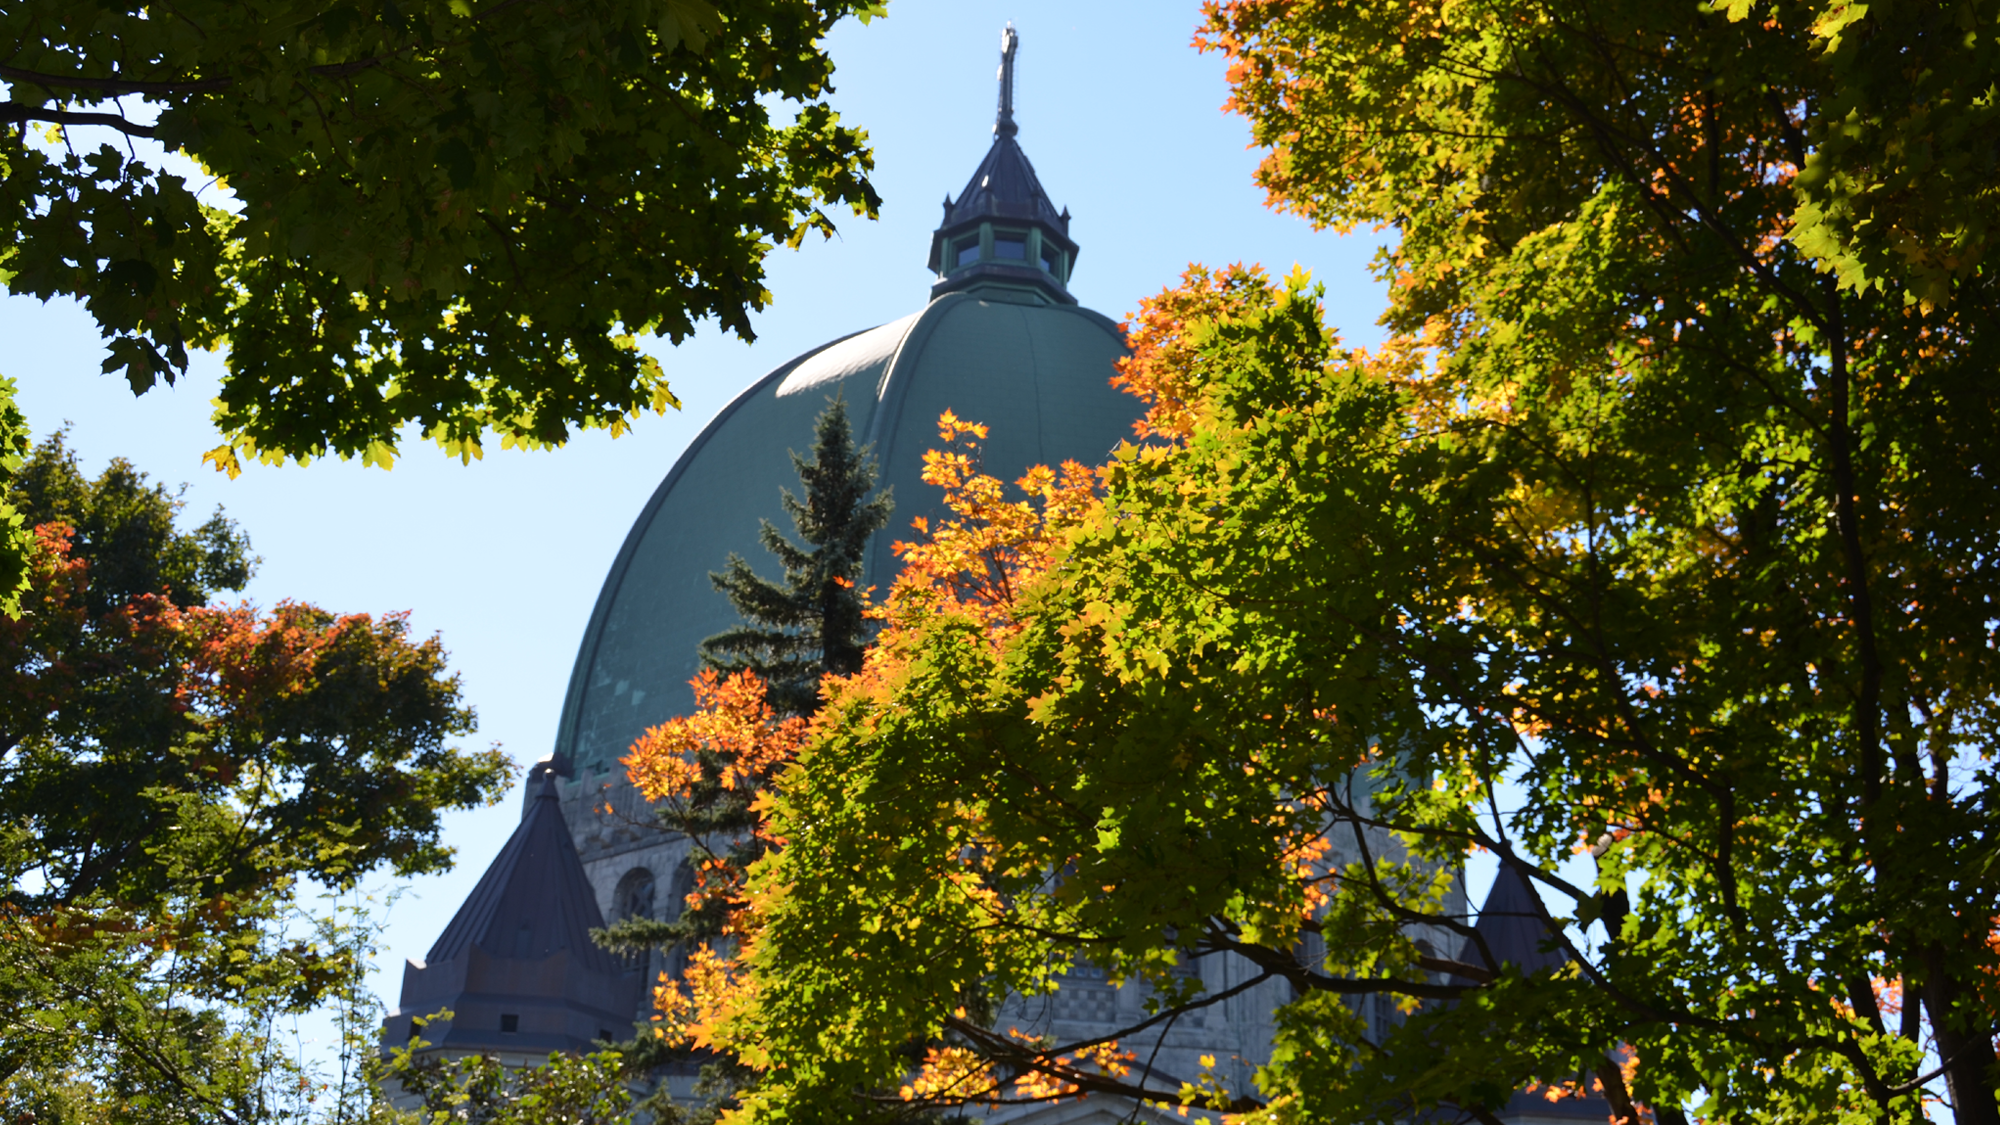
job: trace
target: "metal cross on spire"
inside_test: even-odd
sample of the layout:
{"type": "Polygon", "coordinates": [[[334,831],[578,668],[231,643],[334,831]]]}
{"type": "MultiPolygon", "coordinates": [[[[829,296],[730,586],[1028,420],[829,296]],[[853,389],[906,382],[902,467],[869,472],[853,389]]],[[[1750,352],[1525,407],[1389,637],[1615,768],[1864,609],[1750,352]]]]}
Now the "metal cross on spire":
{"type": "Polygon", "coordinates": [[[994,130],[997,135],[1007,137],[1013,136],[1019,131],[1013,117],[1014,63],[1019,37],[1010,21],[1003,30],[1001,38],[1001,63],[998,74],[1000,87],[998,113],[994,130]]]}

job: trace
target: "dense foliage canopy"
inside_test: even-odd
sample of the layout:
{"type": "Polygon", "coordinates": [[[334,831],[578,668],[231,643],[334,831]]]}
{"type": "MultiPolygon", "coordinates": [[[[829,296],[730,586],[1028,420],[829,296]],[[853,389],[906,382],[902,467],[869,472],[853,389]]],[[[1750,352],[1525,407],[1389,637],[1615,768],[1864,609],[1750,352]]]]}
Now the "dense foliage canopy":
{"type": "Polygon", "coordinates": [[[14,400],[17,387],[11,379],[0,375],[0,613],[10,617],[18,617],[20,595],[26,588],[34,537],[23,516],[7,496],[7,486],[23,463],[30,444],[30,429],[14,400]]]}
{"type": "Polygon", "coordinates": [[[1201,42],[1230,57],[1235,103],[1273,154],[1261,174],[1276,204],[1323,224],[1388,226],[1389,341],[1371,353],[1341,348],[1306,278],[1198,270],[1140,311],[1123,380],[1153,403],[1141,445],[1067,491],[1046,471],[1022,483],[1043,505],[998,503],[997,486],[938,453],[970,551],[906,571],[865,669],[836,683],[765,808],[776,848],[752,876],[731,978],[687,1027],[765,1069],[744,1120],[851,1118],[874,1097],[939,1105],[1108,1092],[1254,1112],[1272,1121],[1403,1120],[1432,1106],[1486,1120],[1517,1088],[1596,1089],[1619,1111],[1661,1121],[1913,1120],[1942,1098],[1960,1123],[1999,1121],[1993,1041],[2000,1004],[2000,783],[1994,768],[1998,522],[1990,460],[2000,441],[1986,201],[1992,190],[1993,5],[1239,2],[1211,4],[1201,42]],[[1272,1058],[1249,1083],[1220,1070],[1169,1089],[1130,1052],[1145,1035],[1248,973],[1287,981],[1272,1058]],[[1007,998],[1048,992],[1081,963],[1150,989],[1153,1016],[1107,1045],[1008,1035],[1007,998]],[[1470,926],[1449,885],[1458,860],[1476,846],[1538,889],[1550,968],[1503,962],[1470,926]],[[1397,999],[1398,1019],[1364,1020],[1356,995],[1397,999]]]}
{"type": "Polygon", "coordinates": [[[1913,1098],[1924,1044],[1942,1058],[1960,1122],[1996,1122],[1993,1039],[1994,789],[1993,450],[1999,437],[1991,241],[1996,5],[1878,6],[1738,1],[1717,5],[1476,5],[1439,8],[1414,23],[1392,6],[1213,4],[1205,41],[1233,59],[1237,107],[1274,152],[1260,175],[1278,205],[1325,224],[1395,224],[1390,325],[1433,354],[1451,396],[1452,449],[1506,474],[1475,498],[1496,523],[1449,536],[1478,567],[1494,656],[1459,707],[1518,709],[1536,793],[1522,822],[1541,859],[1579,836],[1597,851],[1610,925],[1628,928],[1605,956],[1631,966],[1641,935],[1677,952],[1629,996],[1679,1000],[1713,1024],[1653,1017],[1685,1034],[1652,1052],[1676,1096],[1705,1085],[1724,1109],[1774,1096],[1825,1104],[1839,1100],[1810,1067],[1842,1072],[1867,1114],[1913,1098]],[[1769,988],[1799,1007],[1790,1033],[1765,1041],[1771,1009],[1745,1000],[1769,988]],[[1739,1061],[1729,1081],[1679,1051],[1705,1034],[1739,1061]],[[1639,917],[1620,918],[1626,873],[1647,875],[1639,917]],[[1901,1004],[1901,1026],[1886,1024],[1870,981],[1884,981],[1901,1004]],[[1752,1060],[1788,1060],[1775,1084],[1756,1079],[1752,1060]],[[1854,1021],[1814,1022],[1815,992],[1854,1021]]]}
{"type": "Polygon", "coordinates": [[[0,283],[13,293],[81,299],[110,342],[105,371],[121,370],[138,393],[185,370],[189,347],[227,346],[227,371],[215,416],[226,440],[209,458],[233,472],[243,457],[360,456],[386,465],[407,423],[458,455],[477,456],[483,435],[536,446],[562,442],[574,426],[621,428],[634,413],[677,403],[657,362],[638,350],[635,337],[656,332],[678,342],[705,316],[748,338],[749,312],[766,304],[761,261],[774,246],[833,229],[826,207],[875,213],[866,140],[827,107],[832,67],[820,40],[837,19],[880,12],[874,0],[542,0],[471,4],[464,0],[187,0],[166,5],[32,0],[0,8],[0,136],[0,283]],[[202,169],[196,182],[164,163],[161,151],[186,154],[202,169]]]}
{"type": "Polygon", "coordinates": [[[121,460],[88,480],[56,433],[16,472],[8,499],[35,527],[30,582],[18,620],[0,622],[0,1102],[55,1121],[80,1097],[111,1120],[239,1122],[264,1119],[289,1073],[271,1021],[350,996],[369,934],[300,902],[308,880],[335,891],[382,867],[404,874],[444,869],[452,853],[439,842],[440,812],[498,799],[512,770],[500,751],[465,752],[450,743],[474,727],[438,640],[413,641],[403,616],[339,615],[291,601],[266,610],[214,600],[247,582],[255,564],[246,536],[220,513],[189,531],[177,526],[178,500],[121,460]]]}

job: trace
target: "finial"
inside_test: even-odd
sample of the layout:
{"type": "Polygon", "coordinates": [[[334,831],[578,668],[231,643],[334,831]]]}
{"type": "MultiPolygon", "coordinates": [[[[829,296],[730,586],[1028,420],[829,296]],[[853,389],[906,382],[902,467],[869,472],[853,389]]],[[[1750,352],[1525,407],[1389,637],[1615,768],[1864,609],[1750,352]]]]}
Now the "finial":
{"type": "Polygon", "coordinates": [[[526,821],[533,813],[541,800],[561,800],[557,780],[560,775],[560,768],[552,755],[537,762],[529,771],[521,820],[526,821]]]}
{"type": "Polygon", "coordinates": [[[1014,60],[1018,45],[1018,35],[1010,21],[1003,30],[1001,38],[1001,63],[998,76],[1000,85],[998,113],[994,130],[996,135],[1008,137],[1014,136],[1019,130],[1013,118],[1014,60]]]}

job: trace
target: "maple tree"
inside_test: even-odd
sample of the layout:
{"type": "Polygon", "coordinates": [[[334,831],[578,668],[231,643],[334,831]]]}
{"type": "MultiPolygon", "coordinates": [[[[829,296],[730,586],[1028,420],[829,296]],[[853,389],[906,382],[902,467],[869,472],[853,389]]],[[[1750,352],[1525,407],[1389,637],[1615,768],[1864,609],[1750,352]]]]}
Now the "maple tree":
{"type": "Polygon", "coordinates": [[[1917,1120],[1995,1121],[2000,779],[1994,768],[1996,519],[1989,451],[2000,448],[1984,244],[1992,12],[1980,4],[1896,14],[1845,4],[1239,3],[1209,4],[1201,43],[1230,59],[1234,102],[1272,153],[1260,175],[1275,204],[1324,225],[1388,227],[1389,340],[1370,352],[1341,347],[1307,278],[1197,270],[1140,311],[1124,381],[1153,402],[1142,431],[1025,582],[973,566],[955,582],[1011,593],[1003,613],[914,588],[942,610],[885,630],[862,674],[838,682],[768,804],[771,832],[789,841],[752,873],[744,982],[702,1027],[764,1069],[742,1120],[847,1118],[855,1094],[955,1102],[1095,1091],[1297,1121],[1401,1120],[1436,1109],[1486,1120],[1519,1088],[1599,1091],[1625,1120],[1917,1120]],[[1150,990],[1162,1021],[1204,995],[1171,971],[1186,956],[1275,975],[1294,989],[1255,1081],[1206,1073],[1170,1090],[1143,1066],[1016,1042],[985,1018],[1086,960],[1150,990]],[[1453,903],[1448,876],[1474,846],[1531,886],[1550,967],[1503,962],[1453,903]],[[1398,1018],[1362,1020],[1355,996],[1393,997],[1398,1018]]]}
{"type": "Polygon", "coordinates": [[[739,951],[753,924],[746,910],[746,877],[753,864],[783,843],[769,831],[760,804],[778,771],[791,763],[807,727],[806,718],[782,714],[769,699],[768,683],[751,670],[724,674],[707,668],[693,682],[697,711],[648,729],[623,760],[633,784],[655,805],[662,826],[678,825],[693,843],[694,886],[673,922],[628,920],[611,927],[604,939],[615,947],[666,948],[680,953],[679,971],[662,973],[653,993],[655,1015],[633,1043],[626,1045],[633,1067],[646,1068],[689,1057],[708,1064],[706,1084],[717,1109],[730,1105],[752,1073],[733,1052],[721,1051],[704,1029],[715,1009],[737,994],[743,984],[739,951]]]}
{"type": "MultiPolygon", "coordinates": [[[[653,1028],[632,1047],[644,1058],[650,1037],[653,1051],[721,1053],[728,1059],[732,1080],[724,1108],[757,1081],[765,1060],[761,1047],[717,1034],[717,1028],[752,995],[746,966],[762,921],[749,893],[748,879],[757,862],[787,845],[771,828],[768,803],[780,776],[793,767],[813,725],[810,717],[783,706],[784,697],[754,671],[708,669],[693,682],[697,711],[648,730],[623,761],[634,784],[658,808],[662,821],[697,840],[698,881],[680,921],[670,926],[672,940],[693,946],[684,972],[656,987],[653,1028]],[[707,811],[727,797],[743,816],[719,827],[707,811]]],[[[904,569],[887,601],[866,611],[884,627],[884,638],[904,637],[912,622],[940,614],[974,614],[986,629],[1005,630],[1017,582],[1050,562],[1048,529],[1070,519],[1089,493],[1089,472],[1071,464],[1060,475],[1038,467],[1019,482],[1031,499],[1009,502],[999,481],[978,471],[977,447],[986,429],[947,413],[939,422],[946,449],[926,453],[923,481],[944,489],[946,506],[954,515],[936,527],[916,520],[917,540],[894,544],[904,569]]],[[[827,668],[818,684],[852,684],[873,678],[897,658],[871,653],[849,670],[827,668]]],[[[885,505],[867,510],[872,519],[887,515],[885,505]]]]}
{"type": "Polygon", "coordinates": [[[190,531],[177,527],[179,500],[120,460],[86,480],[58,431],[15,473],[8,499],[35,528],[30,579],[20,618],[0,624],[0,1077],[7,1104],[47,1111],[84,1087],[108,1099],[98,1108],[137,1120],[256,1121],[287,1071],[276,1063],[271,1020],[346,996],[366,966],[351,932],[298,916],[307,882],[340,890],[382,866],[403,875],[445,869],[452,855],[439,839],[441,812],[498,799],[512,770],[498,750],[467,752],[450,744],[474,727],[438,640],[412,640],[405,616],[338,615],[295,601],[266,609],[214,600],[247,582],[255,564],[246,536],[220,513],[190,531]]]}
{"type": "Polygon", "coordinates": [[[1994,52],[1991,5],[1909,11],[1738,0],[1708,7],[1483,5],[1429,10],[1214,4],[1204,40],[1231,58],[1236,106],[1273,154],[1259,173],[1275,204],[1326,225],[1396,224],[1389,327],[1437,357],[1431,407],[1451,424],[1448,470],[1476,455],[1505,475],[1464,495],[1488,510],[1449,533],[1484,582],[1478,615],[1512,644],[1463,703],[1521,717],[1534,795],[1521,819],[1526,844],[1544,863],[1580,835],[1596,855],[1605,902],[1571,888],[1572,918],[1613,928],[1601,965],[1662,953],[1624,995],[1662,998],[1653,1017],[1681,1037],[1641,1053],[1640,1077],[1667,1107],[1704,1088],[1714,1113],[1781,1097],[1868,1115],[1915,1113],[1932,1047],[1959,1122],[1995,1122],[1990,867],[1977,858],[1992,841],[1992,632],[1985,564],[1996,534],[1986,462],[1995,437],[1988,180],[1981,179],[1994,52]],[[1799,1022],[1775,1037],[1725,997],[1752,991],[1799,1022]],[[1891,1024],[1874,982],[1905,1001],[1891,1024]]]}
{"type": "MultiPolygon", "coordinates": [[[[1370,993],[1456,996],[1424,973],[1459,964],[1433,951],[1450,937],[1449,863],[1414,861],[1375,831],[1344,782],[1360,762],[1325,758],[1335,705],[1290,698],[1287,665],[1241,668],[1249,649],[1219,643],[1207,661],[1214,683],[1144,652],[1191,623],[1154,617],[1117,621],[1131,552],[1179,538],[1167,511],[1116,506],[1180,450],[1155,440],[1104,468],[1033,469],[1017,483],[1021,500],[951,446],[926,455],[926,480],[945,488],[954,517],[902,551],[905,567],[881,610],[886,624],[861,674],[827,681],[828,702],[766,803],[769,831],[790,841],[752,875],[739,986],[712,1002],[696,1026],[764,1069],[745,1105],[749,1118],[793,1120],[854,1113],[854,1095],[941,1112],[1111,1093],[1163,1105],[1241,1111],[1257,1104],[1211,1056],[1197,1073],[1171,1074],[1152,1065],[1165,1032],[1216,1005],[1275,985],[1329,998],[1350,1027],[1362,1019],[1347,1002],[1370,993]],[[1060,993],[1076,970],[1093,966],[1144,991],[1148,1004],[1123,1027],[1066,1043],[1019,1000],[1060,993]],[[1399,928],[1364,960],[1301,958],[1298,942],[1372,921],[1334,892],[1352,881],[1430,925],[1399,928]],[[1234,956],[1245,971],[1194,970],[1234,956]]],[[[1200,404],[1185,376],[1189,351],[1172,345],[1183,316],[1232,308],[1266,310],[1275,300],[1252,274],[1205,275],[1152,308],[1120,380],[1156,398],[1140,432],[1181,442],[1200,404]]],[[[1267,531],[1219,490],[1179,478],[1166,491],[1178,504],[1260,541],[1267,531]]],[[[1211,601],[1189,612],[1207,629],[1258,630],[1256,615],[1211,601]]],[[[1250,560],[1218,554],[1188,585],[1215,592],[1250,560]]],[[[984,437],[984,429],[945,416],[946,442],[984,437]]],[[[1278,349],[1302,342],[1273,320],[1258,335],[1278,349]]],[[[1240,484],[1270,466],[1238,465],[1240,484]]]]}
{"type": "Polygon", "coordinates": [[[468,3],[464,0],[192,0],[166,5],[90,3],[88,19],[67,3],[37,0],[0,9],[0,75],[9,96],[0,108],[0,281],[11,293],[80,299],[109,342],[105,371],[122,371],[136,394],[180,375],[194,346],[228,348],[215,419],[226,440],[208,458],[233,473],[243,460],[351,456],[387,465],[407,425],[461,457],[477,456],[485,438],[537,447],[562,443],[576,426],[622,429],[636,413],[676,405],[664,371],[635,342],[648,333],[682,341],[705,316],[748,339],[750,312],[766,305],[762,261],[773,248],[834,230],[829,209],[876,213],[864,133],[842,124],[827,103],[833,66],[820,41],[838,19],[881,14],[874,0],[679,0],[468,3]],[[200,175],[175,172],[160,150],[192,158],[200,175]]]}
{"type": "MultiPolygon", "coordinates": [[[[1916,1112],[1939,1042],[1908,979],[1922,960],[1894,961],[1897,936],[1956,926],[1970,995],[1943,1012],[1991,1011],[1990,774],[1980,741],[1930,762],[1964,777],[1904,816],[1896,889],[1870,893],[1881,869],[1839,870],[1839,833],[1855,846],[1866,822],[1818,803],[1864,789],[1845,762],[1797,745],[1852,705],[1843,694],[1759,696],[1743,720],[1692,722],[1681,769],[1663,770],[1596,714],[1594,660],[1539,598],[1509,598],[1508,578],[1591,562],[1566,534],[1529,566],[1518,528],[1544,497],[1494,465],[1492,418],[1417,350],[1341,351],[1302,277],[1274,287],[1248,271],[1200,274],[1159,304],[1182,314],[1140,319],[1128,382],[1157,398],[1149,428],[1174,444],[1130,451],[1105,469],[1102,504],[1084,508],[1036,579],[1002,586],[975,566],[959,582],[1021,590],[1008,612],[925,615],[912,633],[885,630],[868,671],[829,686],[830,703],[770,802],[771,832],[793,838],[752,882],[750,970],[705,1026],[768,1069],[748,1108],[762,1120],[840,1114],[855,1090],[894,1091],[942,1105],[1096,1092],[1318,1119],[1395,1119],[1432,1105],[1488,1116],[1518,1087],[1597,1088],[1623,1113],[1673,1121],[1699,1089],[1716,1118],[1778,1111],[1844,1119],[1916,1112]],[[1203,1077],[1165,1089],[1123,1057],[1101,1061],[967,1016],[1009,994],[1044,994],[1084,958],[1152,987],[1159,1021],[1214,999],[1172,977],[1178,958],[1222,953],[1289,982],[1298,997],[1278,1010],[1276,1051],[1254,1090],[1203,1077]],[[1528,973],[1486,950],[1441,883],[1467,845],[1482,846],[1556,896],[1546,934],[1574,968],[1528,973]],[[1400,999],[1405,1017],[1370,1026],[1351,1001],[1371,991],[1400,999]],[[1520,811],[1496,812],[1506,779],[1526,773],[1520,811]],[[1727,780],[1733,807],[1691,783],[1710,769],[1727,780]],[[1581,848],[1598,866],[1582,883],[1561,863],[1581,848]],[[1387,827],[1414,851],[1366,851],[1387,827]],[[1714,761],[1720,738],[1757,742],[1714,761]],[[928,1045],[913,1079],[910,1043],[928,1045]]],[[[1648,576],[1604,632],[1649,652],[1671,625],[1740,635],[1740,602],[1713,599],[1713,615],[1665,611],[1689,599],[1687,573],[1648,576]]],[[[1728,684],[1720,644],[1677,680],[1665,660],[1624,689],[1649,728],[1728,684]]],[[[1806,632],[1802,662],[1832,666],[1825,640],[1806,632]]],[[[1632,531],[1594,550],[1657,550],[1632,531]]],[[[1681,561],[1698,575],[1716,563],[1705,550],[1681,561]]],[[[951,604],[920,586],[914,604],[951,604]]]]}

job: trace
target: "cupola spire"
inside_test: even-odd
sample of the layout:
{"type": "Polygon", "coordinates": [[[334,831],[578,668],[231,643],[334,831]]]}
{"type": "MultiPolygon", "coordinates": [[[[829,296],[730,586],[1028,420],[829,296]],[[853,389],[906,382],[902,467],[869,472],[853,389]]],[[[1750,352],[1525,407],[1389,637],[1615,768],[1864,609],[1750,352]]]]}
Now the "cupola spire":
{"type": "Polygon", "coordinates": [[[1018,46],[1018,36],[1010,21],[1003,30],[1001,37],[1001,64],[998,72],[999,88],[999,101],[994,133],[1003,137],[1011,137],[1019,133],[1013,114],[1014,71],[1015,57],[1018,46]]]}
{"type": "Polygon", "coordinates": [[[1011,22],[1002,30],[998,106],[991,148],[955,200],[946,196],[943,221],[933,236],[928,265],[938,278],[932,288],[933,296],[975,287],[999,287],[1055,304],[1075,304],[1066,287],[1079,248],[1069,235],[1068,209],[1059,212],[1041,186],[1031,164],[1015,139],[1019,130],[1014,118],[1014,76],[1019,37],[1011,22]]]}

